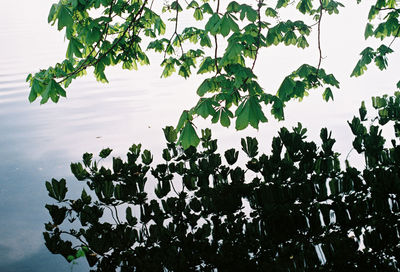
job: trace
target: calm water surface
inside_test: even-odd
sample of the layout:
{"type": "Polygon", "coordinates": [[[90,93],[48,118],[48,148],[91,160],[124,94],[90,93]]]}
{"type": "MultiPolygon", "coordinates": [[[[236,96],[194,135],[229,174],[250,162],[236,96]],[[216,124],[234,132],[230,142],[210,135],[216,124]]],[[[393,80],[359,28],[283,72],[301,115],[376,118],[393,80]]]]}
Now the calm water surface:
{"type": "MultiPolygon", "coordinates": [[[[47,14],[52,1],[48,0],[36,1],[21,0],[4,2],[0,14],[0,199],[0,271],[71,271],[83,271],[88,269],[85,264],[70,266],[60,257],[51,255],[44,247],[42,238],[43,224],[50,220],[43,205],[49,201],[44,185],[44,181],[54,178],[66,177],[69,181],[73,181],[69,171],[69,162],[78,161],[85,151],[96,153],[105,147],[114,148],[114,155],[122,156],[131,144],[141,142],[146,147],[159,152],[164,146],[161,128],[167,125],[175,125],[182,110],[191,108],[196,102],[195,87],[201,82],[201,78],[186,80],[180,78],[160,79],[161,71],[156,57],[152,66],[143,68],[138,72],[123,71],[118,68],[109,70],[110,85],[99,84],[90,76],[75,81],[67,91],[68,97],[55,105],[50,103],[41,106],[37,103],[29,104],[27,97],[29,90],[25,80],[27,74],[62,60],[66,46],[63,41],[63,34],[46,24],[47,14]]],[[[399,57],[393,56],[390,60],[390,68],[385,74],[372,69],[361,79],[349,79],[349,75],[363,47],[363,24],[358,18],[366,18],[366,7],[356,7],[351,4],[340,17],[330,18],[323,23],[324,66],[328,72],[334,72],[341,82],[342,89],[335,93],[335,102],[326,103],[321,100],[321,93],[317,91],[301,103],[295,102],[288,104],[286,113],[287,121],[278,123],[272,120],[258,130],[248,129],[242,132],[212,126],[214,135],[218,138],[222,150],[238,145],[240,137],[248,135],[257,135],[263,150],[268,150],[270,141],[280,126],[292,126],[299,121],[309,128],[310,139],[317,139],[320,128],[325,126],[334,131],[334,136],[337,140],[336,151],[346,155],[351,148],[350,133],[345,121],[351,119],[363,100],[371,101],[369,96],[393,92],[399,69],[399,57]]],[[[261,83],[267,91],[276,90],[284,75],[289,73],[305,62],[316,65],[318,58],[314,40],[310,39],[310,50],[273,48],[261,53],[257,67],[261,83]]],[[[79,186],[71,186],[69,194],[78,194],[79,186]]],[[[198,120],[198,127],[205,127],[210,123],[198,120]]]]}

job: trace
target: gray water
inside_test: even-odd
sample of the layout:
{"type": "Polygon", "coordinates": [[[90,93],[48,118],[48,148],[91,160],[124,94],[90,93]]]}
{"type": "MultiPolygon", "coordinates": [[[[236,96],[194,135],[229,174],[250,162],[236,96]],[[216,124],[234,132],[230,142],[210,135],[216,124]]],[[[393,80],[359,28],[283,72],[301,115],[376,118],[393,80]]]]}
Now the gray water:
{"type": "MultiPolygon", "coordinates": [[[[195,91],[203,78],[196,76],[188,80],[177,77],[160,80],[161,70],[158,66],[159,60],[156,56],[151,66],[142,68],[138,71],[123,71],[118,67],[107,70],[110,84],[104,85],[95,81],[91,75],[75,81],[67,91],[68,99],[61,99],[58,104],[30,104],[27,99],[29,89],[25,81],[26,75],[63,59],[66,46],[63,35],[47,24],[47,13],[53,0],[32,1],[21,0],[2,2],[0,32],[0,253],[0,271],[71,271],[85,271],[88,267],[83,263],[72,266],[66,263],[62,257],[51,255],[43,245],[42,232],[49,218],[44,207],[45,203],[51,202],[43,183],[53,177],[58,179],[65,176],[73,185],[68,193],[77,194],[80,187],[75,184],[69,170],[69,164],[79,160],[84,152],[96,153],[107,146],[114,149],[113,155],[123,156],[130,144],[141,142],[146,148],[150,148],[158,161],[157,152],[163,148],[162,126],[176,124],[182,110],[188,109],[197,102],[195,91]]],[[[391,68],[385,72],[380,72],[371,67],[364,77],[350,80],[349,76],[361,50],[374,42],[363,42],[363,32],[367,10],[367,6],[356,6],[352,2],[342,15],[326,19],[323,23],[323,65],[328,72],[333,72],[341,82],[341,90],[335,91],[335,102],[324,103],[321,98],[321,90],[315,91],[301,102],[292,102],[286,107],[286,122],[275,122],[269,115],[270,122],[261,126],[259,130],[249,129],[237,133],[233,127],[226,129],[216,125],[211,125],[209,121],[195,120],[199,128],[211,127],[215,137],[219,139],[221,150],[238,145],[241,137],[249,135],[258,137],[262,149],[267,151],[271,140],[280,126],[291,127],[299,121],[309,128],[309,138],[317,141],[320,127],[329,127],[337,141],[336,150],[346,156],[351,147],[351,134],[346,122],[356,113],[362,100],[369,102],[372,95],[393,93],[399,70],[399,56],[392,56],[389,62],[391,68]]],[[[275,92],[284,76],[305,62],[316,65],[318,59],[315,37],[309,41],[311,48],[304,51],[293,48],[272,48],[261,52],[257,68],[261,84],[268,92],[275,92]]],[[[400,46],[395,43],[394,50],[400,46]]]]}

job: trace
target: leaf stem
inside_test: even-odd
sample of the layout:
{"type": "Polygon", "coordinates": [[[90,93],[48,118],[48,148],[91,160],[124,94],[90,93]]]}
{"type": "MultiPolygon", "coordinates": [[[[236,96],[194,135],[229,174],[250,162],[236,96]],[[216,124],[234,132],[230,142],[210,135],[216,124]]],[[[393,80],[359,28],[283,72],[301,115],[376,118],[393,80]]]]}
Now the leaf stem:
{"type": "Polygon", "coordinates": [[[319,0],[320,6],[320,12],[318,20],[318,41],[319,59],[316,74],[317,78],[321,66],[322,58],[321,40],[321,23],[323,12],[323,5],[322,0],[319,0]]]}

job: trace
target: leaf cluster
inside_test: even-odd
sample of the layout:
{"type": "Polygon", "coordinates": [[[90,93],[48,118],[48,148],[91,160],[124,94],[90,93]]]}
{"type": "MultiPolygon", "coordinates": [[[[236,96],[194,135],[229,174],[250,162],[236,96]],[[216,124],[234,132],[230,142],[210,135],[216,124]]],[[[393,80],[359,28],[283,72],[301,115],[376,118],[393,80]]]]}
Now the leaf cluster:
{"type": "Polygon", "coordinates": [[[367,65],[374,61],[375,65],[381,70],[387,69],[388,64],[386,55],[394,52],[391,47],[393,43],[400,35],[400,27],[399,20],[400,10],[398,1],[391,0],[387,1],[381,0],[377,0],[370,8],[368,16],[369,21],[366,25],[364,33],[365,40],[371,37],[373,37],[382,41],[385,40],[390,39],[389,45],[382,44],[376,49],[367,46],[360,54],[361,58],[357,63],[351,75],[357,77],[363,74],[367,69],[367,65]]]}
{"type": "MultiPolygon", "coordinates": [[[[259,124],[267,121],[265,108],[271,103],[272,115],[279,120],[283,119],[285,102],[294,98],[302,98],[309,88],[321,87],[326,83],[322,69],[306,65],[309,75],[300,75],[301,81],[295,91],[283,90],[268,92],[258,84],[254,69],[260,50],[279,45],[294,46],[304,49],[309,46],[308,41],[313,25],[301,20],[305,15],[319,24],[322,13],[337,14],[342,4],[336,1],[296,0],[293,6],[288,0],[280,0],[269,2],[259,0],[254,3],[239,3],[231,0],[222,10],[220,0],[212,1],[201,0],[185,1],[174,0],[161,5],[145,0],[126,1],[110,0],[61,0],[51,7],[48,19],[49,23],[57,25],[58,30],[65,30],[66,39],[69,43],[64,61],[28,77],[31,89],[29,99],[31,103],[40,97],[40,104],[46,103],[50,99],[55,102],[66,95],[65,88],[75,79],[86,74],[86,68],[93,67],[96,78],[102,82],[108,82],[106,75],[106,67],[121,64],[123,69],[137,69],[138,65],[149,65],[148,51],[152,50],[163,55],[161,64],[163,68],[162,77],[169,77],[175,73],[187,79],[194,73],[209,75],[197,89],[197,93],[200,97],[197,105],[182,115],[187,116],[182,126],[177,127],[181,142],[185,147],[197,146],[199,137],[193,125],[193,119],[198,116],[205,118],[210,117],[212,122],[227,127],[235,120],[235,129],[240,130],[250,126],[258,128],[259,124]],[[292,7],[299,16],[294,15],[289,19],[282,19],[279,14],[280,10],[292,7]],[[183,13],[190,13],[194,21],[182,25],[180,19],[183,13]],[[227,41],[225,46],[220,43],[221,39],[227,41]],[[284,92],[284,99],[280,96],[284,92]]],[[[327,86],[322,97],[326,100],[333,99],[332,90],[327,86]]]]}

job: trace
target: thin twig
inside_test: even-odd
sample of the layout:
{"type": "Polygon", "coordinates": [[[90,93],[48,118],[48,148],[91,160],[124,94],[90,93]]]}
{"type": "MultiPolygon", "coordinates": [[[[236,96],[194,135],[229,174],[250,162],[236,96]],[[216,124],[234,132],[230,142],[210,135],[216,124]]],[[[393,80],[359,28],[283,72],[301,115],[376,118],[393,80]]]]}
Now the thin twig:
{"type": "Polygon", "coordinates": [[[76,235],[66,231],[60,231],[61,234],[66,234],[71,236],[77,239],[83,244],[84,244],[84,245],[89,247],[89,246],[85,241],[80,238],[80,236],[76,235]]]}
{"type": "Polygon", "coordinates": [[[178,197],[179,195],[179,194],[176,190],[174,186],[173,181],[170,181],[171,184],[174,192],[175,192],[178,197]]]}
{"type": "Polygon", "coordinates": [[[317,68],[317,73],[316,71],[317,78],[319,72],[322,60],[322,56],[321,41],[321,36],[320,38],[321,31],[320,26],[321,28],[321,23],[323,12],[323,7],[322,0],[319,0],[320,4],[320,12],[318,20],[318,44],[319,56],[319,60],[317,68]]]}
{"type": "Polygon", "coordinates": [[[115,205],[113,205],[115,212],[116,218],[118,222],[118,224],[121,224],[121,222],[118,215],[118,211],[115,205]]]}
{"type": "MultiPolygon", "coordinates": [[[[214,58],[216,71],[216,75],[220,73],[220,71],[218,65],[218,42],[217,35],[214,35],[215,47],[214,58]]],[[[217,15],[219,13],[220,1],[221,0],[217,0],[217,7],[216,11],[217,15]]]]}
{"type": "Polygon", "coordinates": [[[348,153],[346,157],[345,161],[347,161],[350,154],[354,149],[354,147],[352,148],[351,149],[348,153]]]}
{"type": "Polygon", "coordinates": [[[258,17],[258,29],[256,45],[255,56],[252,66],[251,70],[253,71],[257,60],[258,52],[260,48],[261,36],[260,38],[261,34],[262,23],[261,20],[261,9],[263,2],[263,0],[259,0],[258,3],[258,11],[257,9],[258,17]]]}
{"type": "Polygon", "coordinates": [[[399,35],[400,33],[400,26],[397,30],[397,31],[393,39],[390,43],[388,47],[390,48],[391,47],[393,43],[399,35]]]}
{"type": "Polygon", "coordinates": [[[104,206],[109,209],[111,213],[111,215],[115,223],[118,225],[118,222],[115,217],[114,214],[113,210],[107,205],[104,206]]]}
{"type": "Polygon", "coordinates": [[[184,49],[183,51],[182,41],[179,34],[178,33],[178,28],[179,10],[179,1],[177,0],[176,3],[176,8],[175,23],[174,32],[169,40],[169,41],[164,52],[164,60],[166,57],[167,51],[169,46],[171,46],[172,42],[172,40],[176,35],[179,41],[179,43],[181,50],[183,56],[184,54],[184,49]]]}
{"type": "Polygon", "coordinates": [[[378,8],[374,7],[374,9],[381,11],[390,10],[395,11],[399,11],[400,9],[394,8],[378,8]]]}

